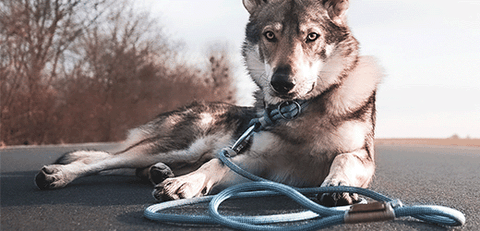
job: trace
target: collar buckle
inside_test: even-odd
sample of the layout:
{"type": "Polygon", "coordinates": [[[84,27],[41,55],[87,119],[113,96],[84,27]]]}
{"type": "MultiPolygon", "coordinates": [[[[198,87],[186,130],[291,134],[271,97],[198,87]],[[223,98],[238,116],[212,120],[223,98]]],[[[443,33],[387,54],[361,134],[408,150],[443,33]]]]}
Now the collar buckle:
{"type": "Polygon", "coordinates": [[[302,107],[299,102],[295,101],[285,101],[279,104],[277,108],[279,114],[283,119],[287,120],[291,120],[296,118],[300,115],[302,111],[302,107]]]}

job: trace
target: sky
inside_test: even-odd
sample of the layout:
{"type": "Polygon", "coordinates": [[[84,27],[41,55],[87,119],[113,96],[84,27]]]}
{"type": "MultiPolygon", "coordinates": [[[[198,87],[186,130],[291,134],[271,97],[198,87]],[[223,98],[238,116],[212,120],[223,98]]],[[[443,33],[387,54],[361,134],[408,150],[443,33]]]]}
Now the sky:
{"type": "MultiPolygon", "coordinates": [[[[377,93],[377,120],[376,137],[381,138],[446,138],[456,134],[462,138],[480,138],[480,0],[451,0],[447,1],[425,0],[352,0],[348,13],[348,23],[361,46],[361,54],[375,56],[384,69],[386,75],[377,93]]],[[[157,18],[171,39],[184,42],[184,51],[193,62],[201,61],[209,46],[216,43],[228,44],[237,66],[239,97],[239,104],[249,104],[251,100],[252,83],[248,81],[240,56],[240,48],[244,38],[244,29],[248,19],[248,14],[239,0],[136,0],[139,10],[150,12],[152,16],[157,18]]]]}

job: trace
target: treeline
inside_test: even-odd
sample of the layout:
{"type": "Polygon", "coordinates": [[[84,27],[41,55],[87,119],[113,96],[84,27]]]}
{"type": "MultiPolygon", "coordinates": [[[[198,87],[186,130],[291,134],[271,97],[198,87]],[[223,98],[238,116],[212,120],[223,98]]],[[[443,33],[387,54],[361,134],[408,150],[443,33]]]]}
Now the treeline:
{"type": "Polygon", "coordinates": [[[1,0],[0,5],[0,20],[1,144],[6,145],[29,144],[44,144],[115,141],[123,139],[127,130],[148,121],[156,115],[193,101],[221,101],[234,102],[233,73],[226,49],[213,47],[207,55],[205,65],[195,66],[182,61],[178,42],[172,41],[163,33],[159,23],[147,14],[135,10],[132,2],[109,0],[1,0]]]}

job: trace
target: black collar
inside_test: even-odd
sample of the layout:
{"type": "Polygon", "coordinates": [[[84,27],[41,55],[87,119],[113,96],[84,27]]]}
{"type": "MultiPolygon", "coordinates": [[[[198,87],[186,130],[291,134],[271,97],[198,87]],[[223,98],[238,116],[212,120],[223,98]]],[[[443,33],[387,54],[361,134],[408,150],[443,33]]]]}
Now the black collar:
{"type": "Polygon", "coordinates": [[[269,127],[271,127],[281,120],[291,120],[297,118],[304,110],[309,104],[309,100],[294,100],[290,101],[286,101],[273,105],[267,105],[262,116],[258,118],[253,119],[250,121],[250,125],[256,125],[256,131],[267,129],[269,127]]]}

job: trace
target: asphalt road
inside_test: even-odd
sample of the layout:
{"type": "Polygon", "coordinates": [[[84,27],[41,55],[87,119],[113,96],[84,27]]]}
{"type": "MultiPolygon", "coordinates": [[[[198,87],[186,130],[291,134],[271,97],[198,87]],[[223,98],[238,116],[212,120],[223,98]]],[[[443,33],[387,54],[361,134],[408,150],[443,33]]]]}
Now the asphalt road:
{"type": "MultiPolygon", "coordinates": [[[[33,182],[35,174],[45,164],[51,163],[59,156],[67,151],[88,148],[103,149],[107,150],[113,148],[116,144],[86,144],[82,145],[23,147],[0,149],[1,167],[1,230],[174,230],[224,230],[225,228],[214,226],[182,226],[152,222],[143,217],[143,210],[155,202],[151,195],[152,186],[133,177],[125,176],[94,176],[78,179],[64,189],[45,191],[38,190],[33,182]]],[[[378,145],[377,149],[377,173],[371,188],[392,198],[399,198],[406,204],[436,204],[455,208],[464,213],[467,220],[464,226],[452,229],[424,223],[414,219],[399,219],[392,221],[335,226],[326,230],[480,230],[480,148],[436,146],[410,146],[378,145]]],[[[282,198],[250,200],[242,199],[227,203],[222,211],[233,214],[280,213],[300,209],[297,205],[282,198]]],[[[206,211],[198,206],[190,206],[178,210],[179,213],[202,213],[206,211]]]]}

